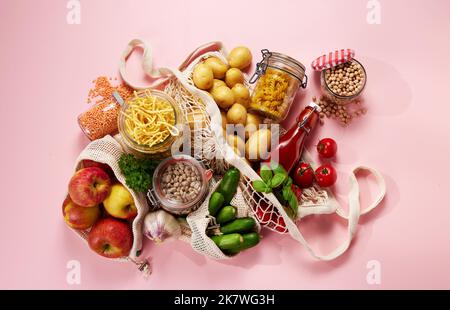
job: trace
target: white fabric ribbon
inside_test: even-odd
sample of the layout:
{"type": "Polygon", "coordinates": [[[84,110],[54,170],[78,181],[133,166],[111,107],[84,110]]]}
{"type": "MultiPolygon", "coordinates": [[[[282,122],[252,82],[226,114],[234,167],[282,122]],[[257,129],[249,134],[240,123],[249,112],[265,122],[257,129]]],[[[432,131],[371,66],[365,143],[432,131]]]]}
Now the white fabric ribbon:
{"type": "MultiPolygon", "coordinates": [[[[161,86],[174,76],[173,70],[166,68],[153,69],[153,55],[151,46],[141,39],[133,39],[128,44],[122,54],[119,63],[119,70],[122,78],[126,84],[135,89],[140,90],[150,88],[157,88],[161,86]],[[143,48],[142,67],[145,74],[151,79],[151,84],[143,86],[134,84],[130,79],[127,73],[126,64],[127,60],[137,46],[143,48]]],[[[223,51],[223,46],[221,42],[210,42],[198,48],[188,56],[179,68],[181,72],[195,59],[206,52],[211,51],[223,51]]]]}

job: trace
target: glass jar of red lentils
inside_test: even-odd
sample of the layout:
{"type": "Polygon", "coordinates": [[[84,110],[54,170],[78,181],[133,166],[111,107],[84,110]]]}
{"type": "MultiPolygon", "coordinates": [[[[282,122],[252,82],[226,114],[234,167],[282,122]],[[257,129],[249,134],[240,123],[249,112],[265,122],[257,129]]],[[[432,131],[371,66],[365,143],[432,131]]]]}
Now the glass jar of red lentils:
{"type": "Polygon", "coordinates": [[[118,132],[118,117],[121,106],[115,101],[103,101],[93,105],[92,107],[83,113],[78,116],[78,123],[81,129],[84,133],[91,141],[94,140],[99,139],[107,135],[112,134],[118,132]]]}

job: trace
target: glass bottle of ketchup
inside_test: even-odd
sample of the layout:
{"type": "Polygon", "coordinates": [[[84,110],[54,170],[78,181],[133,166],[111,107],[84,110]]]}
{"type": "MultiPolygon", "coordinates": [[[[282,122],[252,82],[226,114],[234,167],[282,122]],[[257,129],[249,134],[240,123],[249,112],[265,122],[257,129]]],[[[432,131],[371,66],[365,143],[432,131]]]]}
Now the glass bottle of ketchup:
{"type": "Polygon", "coordinates": [[[273,161],[280,164],[287,172],[289,174],[292,169],[300,159],[302,154],[307,136],[315,127],[319,119],[320,107],[312,102],[303,110],[297,118],[296,123],[281,137],[278,145],[274,148],[271,151],[268,158],[262,162],[262,165],[269,164],[273,161]]]}

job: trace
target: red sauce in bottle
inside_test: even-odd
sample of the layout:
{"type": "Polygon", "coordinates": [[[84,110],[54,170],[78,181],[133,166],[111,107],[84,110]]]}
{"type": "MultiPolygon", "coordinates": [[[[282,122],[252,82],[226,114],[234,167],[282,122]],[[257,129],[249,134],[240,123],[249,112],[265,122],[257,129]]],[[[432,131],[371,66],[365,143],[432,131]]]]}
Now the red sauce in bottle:
{"type": "Polygon", "coordinates": [[[277,162],[283,166],[283,167],[289,174],[293,167],[297,164],[301,157],[307,136],[315,127],[319,119],[319,107],[314,103],[310,103],[300,114],[297,118],[297,122],[281,137],[278,145],[272,149],[267,160],[266,158],[261,165],[268,164],[272,161],[277,162]]]}

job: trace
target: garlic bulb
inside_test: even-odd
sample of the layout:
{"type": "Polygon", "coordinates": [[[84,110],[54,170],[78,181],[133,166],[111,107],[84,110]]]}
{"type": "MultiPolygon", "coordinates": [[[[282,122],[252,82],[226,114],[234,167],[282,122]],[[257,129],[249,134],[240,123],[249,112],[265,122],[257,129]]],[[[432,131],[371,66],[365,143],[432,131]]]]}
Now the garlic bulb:
{"type": "Polygon", "coordinates": [[[161,243],[166,240],[173,239],[177,239],[181,234],[181,228],[176,218],[167,212],[163,210],[160,210],[147,214],[144,220],[144,235],[156,243],[161,243]]]}

